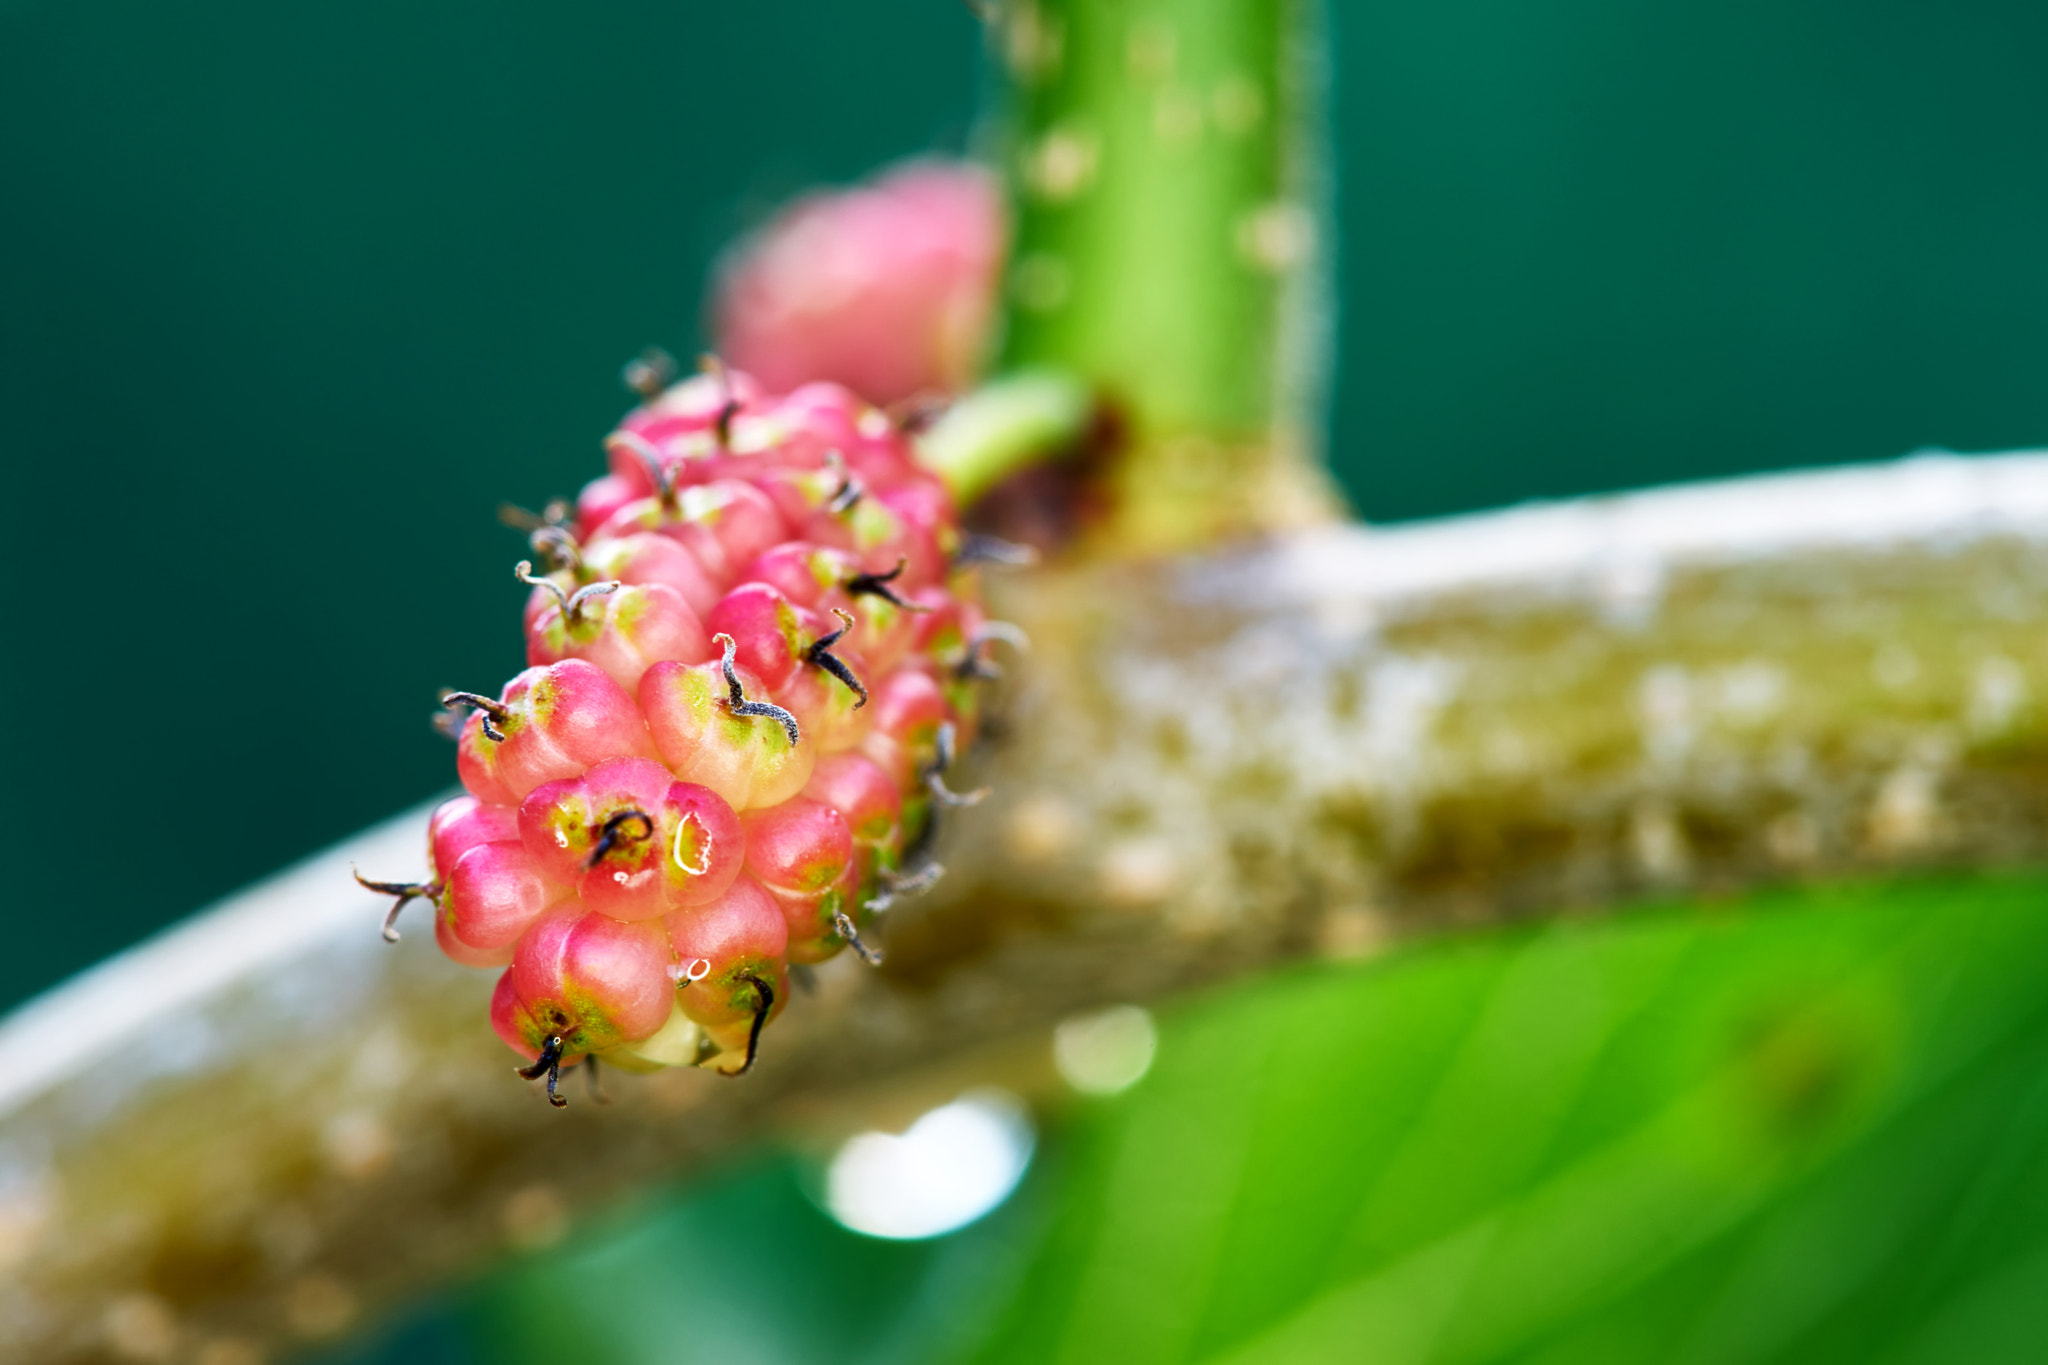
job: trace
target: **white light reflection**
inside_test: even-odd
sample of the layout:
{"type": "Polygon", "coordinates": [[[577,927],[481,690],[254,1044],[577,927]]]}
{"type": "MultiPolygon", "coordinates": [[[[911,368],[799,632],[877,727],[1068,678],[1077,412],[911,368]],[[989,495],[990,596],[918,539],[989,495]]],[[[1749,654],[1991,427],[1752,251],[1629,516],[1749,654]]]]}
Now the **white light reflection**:
{"type": "Polygon", "coordinates": [[[1137,1082],[1148,1072],[1157,1048],[1157,1030],[1150,1013],[1138,1006],[1122,1005],[1091,1014],[1072,1016],[1055,1027],[1054,1054],[1057,1071],[1067,1082],[1082,1093],[1103,1096],[1119,1093],[1137,1082]]]}
{"type": "Polygon", "coordinates": [[[1029,1164],[1036,1137],[1023,1104],[1000,1090],[977,1090],[920,1117],[901,1135],[869,1131],[850,1138],[835,1155],[827,1172],[826,1209],[848,1229],[878,1237],[907,1240],[933,1237],[956,1230],[994,1210],[1013,1191],[1029,1164]]]}

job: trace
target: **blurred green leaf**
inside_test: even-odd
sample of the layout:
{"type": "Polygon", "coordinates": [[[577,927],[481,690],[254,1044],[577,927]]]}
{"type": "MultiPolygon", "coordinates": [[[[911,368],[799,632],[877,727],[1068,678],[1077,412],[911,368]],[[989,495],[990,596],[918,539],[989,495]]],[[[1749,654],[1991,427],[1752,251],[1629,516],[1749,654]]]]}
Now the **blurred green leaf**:
{"type": "Polygon", "coordinates": [[[929,1244],[876,1243],[832,1227],[806,1200],[791,1166],[767,1165],[673,1200],[615,1233],[524,1267],[483,1294],[476,1314],[507,1359],[592,1362],[753,1361],[1095,1362],[1433,1362],[1975,1362],[2033,1358],[2048,1316],[2048,880],[2003,877],[1808,890],[1410,950],[1372,966],[1303,970],[1191,1003],[1164,1019],[1158,1062],[1134,1091],[1077,1110],[1016,1199],[982,1224],[929,1244]]]}
{"type": "Polygon", "coordinates": [[[913,1242],[882,1241],[847,1231],[822,1214],[805,1191],[805,1172],[791,1160],[768,1158],[650,1202],[610,1228],[597,1228],[570,1247],[535,1255],[474,1293],[468,1314],[491,1361],[627,1365],[700,1361],[771,1365],[827,1360],[837,1365],[879,1365],[958,1354],[972,1342],[971,1323],[1001,1310],[1044,1221],[1041,1177],[980,1223],[940,1240],[913,1242]]]}
{"type": "Polygon", "coordinates": [[[1209,1002],[1168,1024],[1155,1071],[1125,1104],[1103,1109],[1078,1133],[1070,1184],[1043,1249],[976,1360],[1298,1362],[1987,1360],[2029,1357],[2048,1315],[2048,924],[2041,882],[2007,879],[1782,893],[1711,911],[1560,928],[1520,941],[1447,945],[1368,971],[1303,973],[1209,1002]]]}

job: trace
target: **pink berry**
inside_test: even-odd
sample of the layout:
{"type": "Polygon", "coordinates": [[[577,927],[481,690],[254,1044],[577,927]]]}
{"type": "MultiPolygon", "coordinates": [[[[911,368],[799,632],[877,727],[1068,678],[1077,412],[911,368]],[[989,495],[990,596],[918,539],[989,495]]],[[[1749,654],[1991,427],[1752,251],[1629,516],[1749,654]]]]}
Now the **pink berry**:
{"type": "Polygon", "coordinates": [[[824,889],[836,881],[852,858],[852,836],[844,816],[837,809],[818,801],[799,797],[773,807],[748,813],[741,818],[747,837],[746,869],[772,891],[806,894],[824,889]]]}
{"type": "Polygon", "coordinates": [[[790,954],[793,961],[817,961],[832,955],[841,945],[835,926],[836,914],[850,912],[855,870],[853,840],[843,815],[833,807],[802,797],[743,817],[748,837],[747,870],[779,904],[789,926],[790,954]]]}
{"type": "Polygon", "coordinates": [[[638,483],[616,475],[607,475],[591,481],[578,496],[576,507],[576,524],[580,532],[587,534],[606,522],[623,507],[647,494],[649,486],[644,478],[638,483]]]}
{"type": "Polygon", "coordinates": [[[905,586],[913,589],[942,581],[949,563],[958,550],[957,515],[943,486],[928,479],[908,483],[877,494],[877,501],[886,506],[899,523],[895,539],[885,547],[888,553],[908,559],[905,586]]]}
{"type": "Polygon", "coordinates": [[[981,362],[1003,248],[1004,215],[995,179],[979,167],[933,160],[906,164],[862,188],[810,195],[788,208],[722,265],[715,312],[722,351],[774,389],[820,379],[843,382],[877,403],[895,402],[925,391],[955,391],[969,382],[981,362]]]}
{"type": "Polygon", "coordinates": [[[478,710],[463,730],[458,765],[465,785],[477,798],[499,804],[514,804],[542,782],[575,775],[605,758],[624,755],[653,757],[653,747],[633,698],[597,666],[577,658],[525,670],[508,683],[498,703],[469,697],[478,710]]]}
{"type": "Polygon", "coordinates": [[[710,613],[705,624],[712,633],[729,635],[736,641],[738,667],[759,680],[771,691],[781,688],[802,665],[803,649],[823,632],[817,615],[796,607],[776,589],[763,582],[747,582],[729,592],[710,613]]]}
{"type": "MultiPolygon", "coordinates": [[[[675,540],[655,533],[643,532],[617,538],[596,540],[585,546],[582,554],[587,568],[599,578],[617,580],[629,585],[664,585],[676,591],[700,620],[717,602],[723,593],[695,555],[675,540]]],[[[552,602],[542,602],[542,610],[552,602]]]]}
{"type": "Polygon", "coordinates": [[[652,919],[670,910],[714,900],[740,874],[746,841],[736,812],[709,788],[676,780],[667,769],[649,759],[625,758],[598,764],[581,777],[542,784],[523,801],[518,818],[520,837],[538,866],[554,879],[575,886],[585,907],[624,920],[652,919]]]}
{"type": "Polygon", "coordinates": [[[889,676],[873,692],[870,709],[875,713],[861,751],[878,764],[900,790],[911,790],[919,780],[919,773],[935,751],[939,727],[954,719],[943,692],[934,679],[924,671],[906,668],[889,676]]]}
{"type": "Polygon", "coordinates": [[[507,970],[500,975],[494,988],[489,1017],[494,1030],[509,1047],[529,1059],[539,1056],[540,1045],[529,1045],[526,1041],[528,1020],[514,990],[511,972],[507,970]]]}
{"type": "MultiPolygon", "coordinates": [[[[661,758],[678,777],[710,788],[736,810],[778,804],[799,792],[810,777],[816,756],[815,746],[800,742],[802,733],[792,717],[788,725],[767,714],[741,714],[731,702],[731,688],[719,664],[685,665],[663,662],[650,668],[639,686],[639,702],[661,758]]],[[[756,678],[735,669],[743,698],[759,701],[766,693],[756,678]]]]}
{"type": "Polygon", "coordinates": [[[935,477],[916,463],[910,446],[892,419],[841,385],[813,382],[791,392],[774,407],[774,418],[784,434],[779,454],[792,468],[824,469],[838,462],[868,493],[880,493],[908,482],[929,481],[935,477]]]}
{"type": "MultiPolygon", "coordinates": [[[[856,925],[866,926],[865,903],[888,885],[886,878],[900,871],[904,850],[904,795],[879,767],[859,753],[842,753],[821,761],[803,795],[839,811],[849,828],[854,850],[854,866],[850,874],[850,887],[841,906],[856,925]]],[[[829,938],[815,916],[805,922],[810,935],[796,946],[802,960],[813,960],[836,952],[840,936],[835,922],[829,938]]],[[[928,809],[928,800],[921,795],[911,804],[919,813],[928,809]]]]}
{"type": "Polygon", "coordinates": [[[744,1044],[760,1003],[759,983],[766,982],[774,998],[770,1016],[789,998],[785,983],[786,921],[776,901],[751,877],[742,876],[720,898],[707,905],[669,915],[666,922],[679,985],[679,1002],[686,1016],[709,1030],[715,1041],[728,1050],[744,1044]]]}
{"type": "Polygon", "coordinates": [[[654,495],[623,505],[599,527],[592,539],[610,539],[651,532],[667,536],[691,551],[713,581],[729,585],[743,567],[767,548],[786,538],[788,527],[772,500],[754,485],[729,478],[680,489],[670,501],[654,495]]]}
{"type": "Polygon", "coordinates": [[[796,540],[772,548],[754,561],[743,578],[775,589],[794,606],[812,611],[819,617],[837,608],[856,616],[856,624],[848,636],[848,650],[861,656],[878,675],[889,672],[911,646],[918,613],[925,609],[903,598],[897,585],[908,565],[904,560],[874,572],[853,552],[796,540]]]}
{"type": "Polygon", "coordinates": [[[674,987],[667,970],[672,957],[660,922],[626,923],[569,902],[553,909],[534,922],[519,941],[506,974],[511,998],[498,1031],[516,1050],[529,1057],[540,1056],[551,1036],[562,1039],[561,1056],[595,1052],[650,1036],[668,1019],[674,987]]]}
{"type": "Polygon", "coordinates": [[[808,744],[813,744],[820,757],[850,749],[859,743],[869,727],[863,678],[871,672],[865,660],[849,646],[827,636],[812,640],[813,645],[830,644],[830,650],[799,668],[776,694],[797,719],[808,744]],[[836,670],[825,667],[827,660],[837,665],[836,670]]]}
{"type": "Polygon", "coordinates": [[[816,465],[780,463],[757,470],[755,475],[763,492],[771,499],[787,525],[798,528],[809,525],[813,518],[822,514],[831,515],[834,502],[847,496],[847,472],[840,452],[834,448],[823,462],[816,465]]]}
{"type": "Polygon", "coordinates": [[[819,760],[803,797],[839,811],[848,828],[855,845],[883,849],[894,845],[901,834],[902,791],[876,763],[860,753],[841,753],[819,760]]]}
{"type": "Polygon", "coordinates": [[[567,658],[583,659],[597,665],[629,693],[635,689],[648,667],[659,661],[700,662],[712,653],[702,623],[680,595],[663,584],[643,586],[618,585],[602,596],[585,599],[589,586],[549,607],[529,626],[527,653],[529,664],[543,665],[567,658]]]}
{"type": "Polygon", "coordinates": [[[743,574],[744,580],[764,584],[779,593],[793,605],[815,609],[822,605],[826,595],[850,577],[860,572],[859,562],[846,552],[801,541],[788,541],[773,547],[756,558],[743,574]]]}
{"type": "Polygon", "coordinates": [[[864,922],[859,899],[862,878],[860,860],[853,856],[832,884],[811,893],[771,892],[784,914],[789,936],[788,958],[792,963],[809,964],[825,961],[841,952],[852,941],[840,927],[842,920],[850,926],[864,922]]]}
{"type": "Polygon", "coordinates": [[[465,722],[458,736],[457,765],[458,779],[465,790],[480,802],[491,805],[516,807],[520,797],[498,774],[497,755],[498,745],[489,739],[483,728],[490,716],[480,709],[465,722]]]}
{"type": "Polygon", "coordinates": [[[480,844],[513,840],[519,837],[516,809],[510,806],[485,804],[469,794],[449,799],[436,808],[429,820],[430,864],[437,876],[444,878],[464,854],[480,844]]]}
{"type": "Polygon", "coordinates": [[[547,878],[520,840],[514,839],[474,846],[455,862],[447,877],[436,920],[437,939],[446,953],[467,965],[500,965],[510,960],[518,938],[549,906],[571,897],[570,886],[547,878]]]}
{"type": "MultiPolygon", "coordinates": [[[[732,369],[720,374],[698,374],[671,386],[650,402],[628,414],[619,429],[659,446],[685,435],[711,432],[729,406],[738,413],[760,405],[764,398],[762,388],[751,375],[732,369]]],[[[610,463],[614,474],[630,480],[636,471],[630,456],[614,449],[610,463]]],[[[651,485],[642,484],[643,490],[651,492],[651,485]]]]}

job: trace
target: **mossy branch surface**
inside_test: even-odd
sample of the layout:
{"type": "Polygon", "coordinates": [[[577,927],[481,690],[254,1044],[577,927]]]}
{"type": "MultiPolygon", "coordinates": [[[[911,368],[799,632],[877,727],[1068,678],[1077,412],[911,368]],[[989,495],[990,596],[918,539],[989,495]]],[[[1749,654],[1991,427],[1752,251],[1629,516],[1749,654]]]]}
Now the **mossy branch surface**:
{"type": "Polygon", "coordinates": [[[551,1111],[483,1023],[491,978],[441,960],[422,916],[396,948],[379,941],[381,904],[348,881],[349,860],[385,877],[419,872],[421,811],[399,818],[77,980],[0,1023],[0,1360],[190,1359],[231,1340],[272,1351],[331,1335],[513,1251],[543,1255],[569,1228],[769,1136],[823,1142],[857,1124],[897,1121],[987,1078],[1050,1097],[1049,1029],[1071,1010],[1166,996],[1316,956],[1365,955],[1406,936],[1786,880],[2040,860],[2048,843],[2048,456],[1925,460],[1529,509],[1395,530],[1335,529],[1225,558],[1022,573],[999,584],[999,605],[1035,642],[964,782],[992,782],[998,795],[950,822],[946,882],[882,923],[889,964],[875,973],[844,955],[766,1036],[760,1068],[737,1083],[692,1070],[608,1080],[611,1102],[551,1111]]]}

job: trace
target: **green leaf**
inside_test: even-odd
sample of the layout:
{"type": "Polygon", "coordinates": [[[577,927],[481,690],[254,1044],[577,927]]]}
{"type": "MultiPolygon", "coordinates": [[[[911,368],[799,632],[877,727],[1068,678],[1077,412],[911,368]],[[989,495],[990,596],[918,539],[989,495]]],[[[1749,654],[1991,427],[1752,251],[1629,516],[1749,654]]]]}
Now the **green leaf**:
{"type": "Polygon", "coordinates": [[[2009,878],[1773,894],[1744,906],[1561,928],[1519,941],[1448,945],[1362,971],[1310,971],[1215,999],[1168,1021],[1154,1073],[1127,1099],[1083,1123],[1054,1227],[976,1361],[1273,1362],[1861,1361],[2019,1358],[2048,1315],[2048,912],[2041,882],[2009,878]]]}
{"type": "Polygon", "coordinates": [[[929,1244],[878,1243],[833,1227],[806,1200],[797,1167],[768,1164],[675,1197],[617,1230],[533,1261],[481,1293],[475,1315],[507,1359],[618,1365],[701,1360],[1274,1365],[1363,1360],[1385,1365],[1795,1362],[1906,1365],[2031,1358],[2048,1327],[2048,879],[2011,876],[1793,891],[1407,950],[1374,965],[1309,969],[1191,1001],[1164,1017],[1153,1071],[1127,1094],[1074,1110],[1017,1197],[982,1224],[929,1244]]]}

